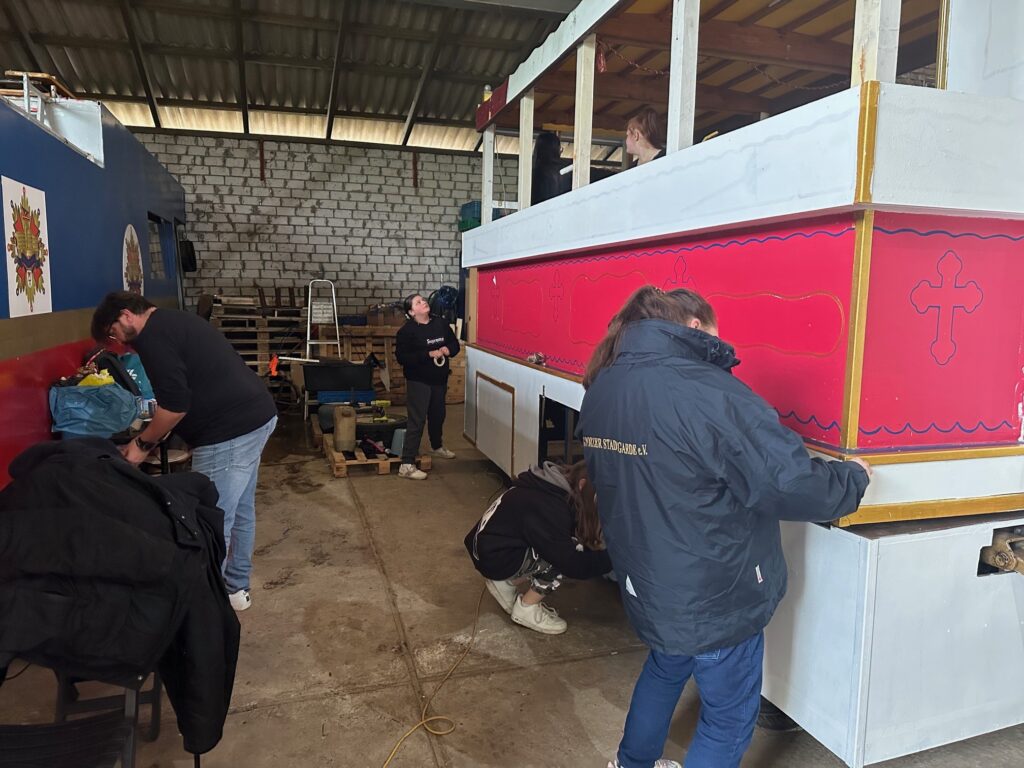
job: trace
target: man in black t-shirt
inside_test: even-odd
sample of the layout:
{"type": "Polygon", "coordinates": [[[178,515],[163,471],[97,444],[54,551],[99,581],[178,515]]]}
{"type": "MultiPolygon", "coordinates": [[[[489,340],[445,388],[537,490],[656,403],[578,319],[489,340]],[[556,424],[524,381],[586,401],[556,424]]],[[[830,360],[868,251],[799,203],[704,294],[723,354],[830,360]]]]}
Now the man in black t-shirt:
{"type": "Polygon", "coordinates": [[[261,453],[278,420],[276,406],[266,387],[219,331],[197,315],[171,309],[160,309],[138,294],[121,291],[109,293],[94,312],[91,331],[97,342],[112,339],[133,347],[138,353],[156,394],[157,408],[153,419],[136,438],[121,449],[127,461],[137,466],[163,438],[173,431],[193,448],[192,469],[209,477],[219,492],[219,507],[224,511],[224,533],[228,553],[223,572],[233,608],[239,612],[251,606],[249,583],[255,536],[255,493],[261,453]]]}

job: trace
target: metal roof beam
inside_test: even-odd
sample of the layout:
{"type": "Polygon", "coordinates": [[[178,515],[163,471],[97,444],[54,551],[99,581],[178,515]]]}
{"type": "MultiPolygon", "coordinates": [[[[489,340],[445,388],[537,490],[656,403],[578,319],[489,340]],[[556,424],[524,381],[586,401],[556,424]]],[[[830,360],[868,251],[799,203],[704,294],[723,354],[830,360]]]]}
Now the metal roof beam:
{"type": "MultiPolygon", "coordinates": [[[[216,110],[235,110],[240,108],[239,103],[202,100],[178,99],[161,99],[161,105],[165,107],[216,110]]],[[[324,116],[324,110],[307,107],[295,107],[273,106],[249,103],[248,108],[250,112],[277,112],[287,114],[318,116],[324,116]]],[[[378,120],[392,122],[403,122],[407,115],[364,112],[351,110],[336,110],[333,115],[337,118],[349,118],[367,120],[378,120]]],[[[145,96],[127,96],[89,92],[75,92],[76,98],[98,101],[133,103],[146,103],[145,96]]],[[[467,128],[475,128],[475,122],[471,117],[464,120],[422,117],[417,119],[417,123],[444,127],[467,128]]]]}
{"type": "MultiPolygon", "coordinates": [[[[842,74],[848,74],[852,55],[850,46],[792,32],[784,32],[754,25],[746,26],[731,22],[705,21],[700,24],[698,43],[699,55],[733,60],[842,74]]],[[[599,38],[605,42],[627,44],[666,50],[670,47],[671,28],[652,17],[627,14],[605,22],[598,29],[599,38]]]]}
{"type": "Polygon", "coordinates": [[[499,13],[510,16],[525,16],[534,17],[541,16],[563,18],[579,4],[580,0],[403,0],[406,2],[417,5],[441,7],[459,10],[475,10],[499,13]]]}
{"type": "Polygon", "coordinates": [[[238,100],[242,107],[243,133],[249,134],[250,130],[248,103],[248,94],[246,80],[246,60],[242,14],[241,0],[233,0],[235,42],[239,83],[238,92],[238,100]]]}
{"type": "MultiPolygon", "coordinates": [[[[242,20],[256,23],[332,32],[336,31],[336,25],[327,19],[302,15],[265,12],[248,10],[242,12],[242,20]]],[[[170,13],[195,18],[207,18],[231,21],[235,15],[227,9],[206,6],[188,5],[167,0],[136,0],[136,6],[150,11],[170,13]]],[[[412,29],[369,24],[349,24],[348,32],[376,37],[384,37],[428,42],[432,37],[429,32],[412,29]]],[[[459,45],[496,50],[515,51],[521,43],[496,38],[473,36],[466,36],[458,40],[459,45]]]]}
{"type": "Polygon", "coordinates": [[[449,37],[454,19],[454,11],[449,9],[444,12],[429,49],[425,55],[422,69],[404,124],[401,145],[405,146],[408,142],[412,132],[414,124],[420,108],[420,103],[426,86],[435,70],[441,46],[449,37]]]}
{"type": "Polygon", "coordinates": [[[341,16],[337,23],[334,57],[326,118],[325,139],[330,141],[333,130],[333,125],[337,104],[338,79],[344,31],[347,21],[348,4],[346,3],[342,8],[341,16]]]}
{"type": "Polygon", "coordinates": [[[160,128],[161,124],[153,87],[144,56],[135,28],[134,21],[132,16],[133,12],[130,0],[121,0],[120,8],[123,21],[132,51],[143,85],[147,100],[155,127],[160,128]]]}
{"type": "Polygon", "coordinates": [[[15,5],[15,0],[9,0],[9,2],[3,4],[5,16],[10,26],[16,34],[16,38],[24,50],[29,61],[34,71],[42,73],[43,69],[32,45],[32,41],[21,22],[14,7],[15,5]]]}

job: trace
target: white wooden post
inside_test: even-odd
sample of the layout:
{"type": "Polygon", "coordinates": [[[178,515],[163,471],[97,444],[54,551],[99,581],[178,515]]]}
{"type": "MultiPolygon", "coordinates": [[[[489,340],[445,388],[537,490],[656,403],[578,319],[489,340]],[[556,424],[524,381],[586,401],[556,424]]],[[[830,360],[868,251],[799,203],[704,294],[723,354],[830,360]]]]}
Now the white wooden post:
{"type": "Polygon", "coordinates": [[[672,26],[666,154],[691,146],[694,128],[698,53],[698,35],[700,8],[700,0],[673,0],[672,26]]]}
{"type": "Polygon", "coordinates": [[[590,34],[577,46],[576,67],[576,88],[574,126],[573,190],[589,184],[591,161],[595,67],[596,53],[596,34],[590,34]]]}
{"type": "Polygon", "coordinates": [[[900,22],[901,0],[856,0],[853,52],[851,75],[851,87],[855,87],[866,81],[894,82],[896,77],[900,22]]]}
{"type": "Polygon", "coordinates": [[[482,184],[481,207],[481,225],[490,224],[493,218],[494,196],[494,159],[495,137],[495,126],[493,123],[484,129],[482,137],[482,184]]]}
{"type": "Polygon", "coordinates": [[[535,97],[533,88],[520,99],[519,154],[518,200],[519,211],[532,205],[531,195],[532,191],[532,159],[535,97]]]}

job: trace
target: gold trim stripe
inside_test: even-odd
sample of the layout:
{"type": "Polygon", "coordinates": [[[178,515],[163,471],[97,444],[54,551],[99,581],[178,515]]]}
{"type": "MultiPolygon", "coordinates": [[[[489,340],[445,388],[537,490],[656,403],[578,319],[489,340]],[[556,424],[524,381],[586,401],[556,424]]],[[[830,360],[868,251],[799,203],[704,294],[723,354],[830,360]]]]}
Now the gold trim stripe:
{"type": "Polygon", "coordinates": [[[942,90],[947,89],[948,67],[948,49],[951,0],[941,0],[939,15],[936,54],[936,88],[942,90]]]}
{"type": "Polygon", "coordinates": [[[878,109],[880,86],[879,81],[867,81],[861,85],[857,148],[857,173],[854,197],[854,204],[866,204],[872,201],[872,183],[875,161],[878,109]]]}
{"type": "Polygon", "coordinates": [[[481,345],[479,343],[467,342],[465,346],[500,358],[510,362],[514,363],[549,374],[553,376],[561,378],[578,383],[582,383],[582,377],[526,361],[491,349],[481,345]]]}
{"type": "Polygon", "coordinates": [[[837,524],[841,527],[871,523],[892,522],[990,514],[1024,510],[1024,492],[983,498],[950,499],[892,504],[863,506],[854,514],[840,519],[837,524]]]}
{"type": "Polygon", "coordinates": [[[830,448],[807,445],[808,449],[840,460],[862,459],[873,465],[889,465],[943,461],[1020,456],[1024,455],[1024,445],[987,446],[974,448],[926,450],[911,450],[895,452],[871,453],[860,452],[856,453],[840,451],[830,448]]]}
{"type": "Polygon", "coordinates": [[[868,210],[860,214],[855,225],[856,233],[853,263],[850,316],[842,418],[842,428],[840,441],[842,448],[849,450],[857,447],[863,368],[863,360],[867,314],[872,243],[874,224],[874,211],[868,210]]]}

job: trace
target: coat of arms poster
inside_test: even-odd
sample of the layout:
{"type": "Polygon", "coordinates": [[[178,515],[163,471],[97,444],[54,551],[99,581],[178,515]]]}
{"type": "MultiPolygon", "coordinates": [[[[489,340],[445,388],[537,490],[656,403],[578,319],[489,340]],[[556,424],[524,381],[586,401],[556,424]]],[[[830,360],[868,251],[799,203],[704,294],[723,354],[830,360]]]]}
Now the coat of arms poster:
{"type": "Polygon", "coordinates": [[[45,192],[6,177],[1,177],[7,283],[10,318],[52,312],[52,288],[49,257],[49,234],[47,225],[45,192]]]}

